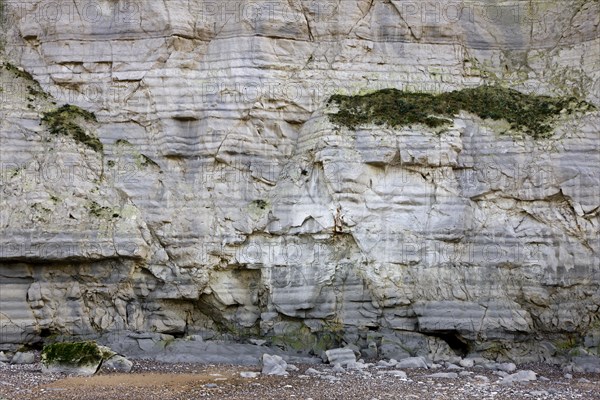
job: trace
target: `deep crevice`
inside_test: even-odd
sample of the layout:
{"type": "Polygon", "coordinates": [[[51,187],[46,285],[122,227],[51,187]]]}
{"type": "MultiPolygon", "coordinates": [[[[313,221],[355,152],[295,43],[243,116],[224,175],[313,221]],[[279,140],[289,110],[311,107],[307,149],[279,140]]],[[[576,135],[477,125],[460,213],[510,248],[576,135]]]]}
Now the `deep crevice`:
{"type": "Polygon", "coordinates": [[[454,352],[457,355],[463,357],[467,356],[470,352],[471,346],[468,340],[464,339],[457,331],[446,331],[442,332],[437,332],[428,335],[431,336],[437,337],[445,341],[448,345],[454,352]]]}
{"type": "Polygon", "coordinates": [[[42,328],[40,331],[40,332],[39,336],[42,338],[50,337],[53,333],[51,329],[47,328],[42,328]]]}

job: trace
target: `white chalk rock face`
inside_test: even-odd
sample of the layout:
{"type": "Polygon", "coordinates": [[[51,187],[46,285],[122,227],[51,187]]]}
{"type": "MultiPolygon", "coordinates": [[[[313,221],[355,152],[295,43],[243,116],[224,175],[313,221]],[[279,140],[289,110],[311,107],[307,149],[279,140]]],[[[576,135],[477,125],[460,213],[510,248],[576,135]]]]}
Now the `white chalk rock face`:
{"type": "Polygon", "coordinates": [[[327,102],[333,93],[354,95],[385,88],[436,93],[495,83],[527,93],[580,99],[600,105],[598,1],[505,2],[491,6],[485,1],[450,5],[403,1],[358,0],[315,2],[289,2],[172,0],[165,2],[65,2],[59,12],[40,0],[10,2],[2,9],[8,26],[2,37],[2,107],[0,111],[0,349],[10,350],[52,334],[89,335],[133,331],[180,335],[202,331],[227,332],[236,337],[259,337],[285,348],[321,353],[344,342],[365,351],[371,342],[385,358],[493,351],[529,362],[556,356],[562,337],[580,336],[589,352],[598,351],[597,314],[600,303],[599,185],[600,177],[600,115],[595,110],[555,118],[551,137],[542,139],[506,133],[505,125],[461,111],[442,132],[418,124],[394,128],[369,123],[352,129],[331,122],[336,106],[327,102]],[[66,103],[80,108],[60,109],[66,103]]]}

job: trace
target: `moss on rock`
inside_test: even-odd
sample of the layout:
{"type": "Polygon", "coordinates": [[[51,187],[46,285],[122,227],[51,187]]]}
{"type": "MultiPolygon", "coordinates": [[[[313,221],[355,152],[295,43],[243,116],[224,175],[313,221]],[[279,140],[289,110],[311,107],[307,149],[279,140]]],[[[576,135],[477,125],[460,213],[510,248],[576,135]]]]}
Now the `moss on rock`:
{"type": "Polygon", "coordinates": [[[515,90],[496,86],[481,86],[476,88],[471,88],[439,94],[405,92],[395,89],[385,89],[364,95],[351,96],[335,95],[330,98],[328,103],[336,103],[339,107],[339,111],[329,116],[332,122],[354,129],[361,125],[371,123],[396,127],[421,124],[434,128],[450,124],[453,116],[463,110],[474,114],[484,119],[506,120],[513,129],[521,131],[535,138],[547,137],[553,132],[552,118],[562,113],[570,114],[576,111],[587,111],[597,109],[593,105],[575,98],[557,98],[524,94],[515,90]]]}
{"type": "Polygon", "coordinates": [[[96,201],[91,201],[86,207],[91,215],[108,220],[121,217],[120,216],[118,207],[112,208],[108,207],[99,205],[96,201]]]}
{"type": "Polygon", "coordinates": [[[303,323],[295,322],[290,322],[286,330],[278,334],[268,337],[273,345],[288,351],[305,351],[318,356],[327,350],[334,348],[340,347],[343,339],[344,326],[337,322],[328,321],[324,323],[320,330],[314,332],[303,323]]]}
{"type": "MultiPolygon", "coordinates": [[[[25,70],[14,65],[9,62],[5,62],[0,66],[5,70],[12,74],[16,77],[26,81],[27,85],[27,100],[31,103],[37,98],[48,99],[50,98],[49,94],[45,92],[42,88],[40,84],[30,73],[25,70]]],[[[33,108],[33,104],[28,104],[28,108],[33,108]]]]}
{"type": "Polygon", "coordinates": [[[76,141],[82,143],[97,152],[103,152],[103,145],[98,138],[87,134],[81,126],[76,123],[78,119],[89,122],[97,122],[96,116],[92,113],[73,105],[66,104],[57,109],[44,113],[42,120],[49,128],[51,134],[58,135],[63,135],[72,137],[76,141]]]}
{"type": "Polygon", "coordinates": [[[41,360],[44,365],[58,364],[73,367],[82,367],[99,364],[105,358],[111,355],[104,352],[95,342],[89,341],[84,342],[56,343],[45,346],[42,351],[41,360]]]}
{"type": "Polygon", "coordinates": [[[37,82],[30,73],[24,70],[17,67],[9,62],[4,62],[3,67],[8,71],[12,73],[16,76],[29,81],[37,82]]]}

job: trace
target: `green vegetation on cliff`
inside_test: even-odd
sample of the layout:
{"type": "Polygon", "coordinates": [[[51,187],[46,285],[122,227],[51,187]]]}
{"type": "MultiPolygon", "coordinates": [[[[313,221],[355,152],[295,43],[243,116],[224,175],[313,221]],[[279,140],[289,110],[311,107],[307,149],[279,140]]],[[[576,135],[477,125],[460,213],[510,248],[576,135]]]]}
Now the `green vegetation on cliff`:
{"type": "Polygon", "coordinates": [[[9,62],[4,62],[3,64],[3,68],[8,71],[12,73],[16,76],[25,80],[37,82],[30,73],[17,67],[9,62]]]}
{"type": "Polygon", "coordinates": [[[19,68],[9,62],[2,63],[2,68],[10,73],[15,77],[27,82],[27,91],[28,95],[27,100],[32,103],[36,98],[49,99],[50,97],[42,88],[39,82],[28,72],[21,68],[19,68]]]}
{"type": "Polygon", "coordinates": [[[85,145],[97,152],[103,152],[103,145],[98,138],[87,134],[82,127],[75,122],[78,118],[90,122],[90,121],[97,122],[96,116],[92,113],[73,105],[66,104],[55,110],[44,113],[42,120],[49,128],[51,134],[58,135],[63,135],[72,137],[76,141],[85,145]]]}
{"type": "Polygon", "coordinates": [[[339,107],[339,112],[329,116],[332,122],[354,129],[359,126],[370,123],[395,127],[422,124],[434,128],[450,124],[454,115],[458,114],[461,110],[475,114],[484,119],[505,120],[515,129],[536,138],[548,137],[552,131],[552,118],[562,113],[570,114],[576,111],[587,111],[595,109],[593,105],[575,98],[556,98],[524,94],[515,90],[496,86],[481,86],[476,88],[470,88],[438,94],[405,92],[395,89],[385,89],[364,95],[348,96],[338,94],[331,97],[328,103],[336,103],[339,107]]]}

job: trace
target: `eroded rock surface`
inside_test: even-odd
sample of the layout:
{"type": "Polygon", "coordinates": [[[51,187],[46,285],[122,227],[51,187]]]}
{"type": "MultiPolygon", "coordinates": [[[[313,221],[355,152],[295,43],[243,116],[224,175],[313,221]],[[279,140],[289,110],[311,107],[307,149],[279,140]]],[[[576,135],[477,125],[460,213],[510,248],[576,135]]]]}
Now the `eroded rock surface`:
{"type": "Polygon", "coordinates": [[[475,351],[493,358],[531,361],[567,355],[572,349],[599,354],[600,246],[599,236],[600,120],[597,110],[558,119],[548,140],[504,133],[502,122],[485,121],[464,112],[439,134],[420,125],[394,129],[369,124],[353,130],[333,124],[327,116],[336,110],[326,102],[335,93],[353,94],[386,87],[435,92],[498,82],[526,93],[576,97],[599,105],[598,1],[505,2],[491,8],[487,2],[471,2],[456,9],[423,10],[420,2],[390,1],[272,2],[268,13],[259,2],[233,2],[240,8],[227,11],[218,2],[173,0],[160,3],[99,2],[95,18],[76,3],[64,2],[71,14],[67,23],[43,16],[43,2],[6,3],[2,79],[4,85],[0,124],[1,185],[0,210],[0,347],[11,350],[51,335],[102,335],[114,332],[135,341],[139,349],[156,345],[143,332],[180,336],[201,332],[223,338],[259,338],[291,350],[310,350],[316,355],[345,343],[387,358],[425,356],[440,359],[475,351]],[[74,118],[88,138],[99,138],[101,149],[75,136],[52,134],[43,116],[66,102],[94,113],[97,121],[74,118]],[[132,339],[127,332],[142,332],[132,339]]]}

